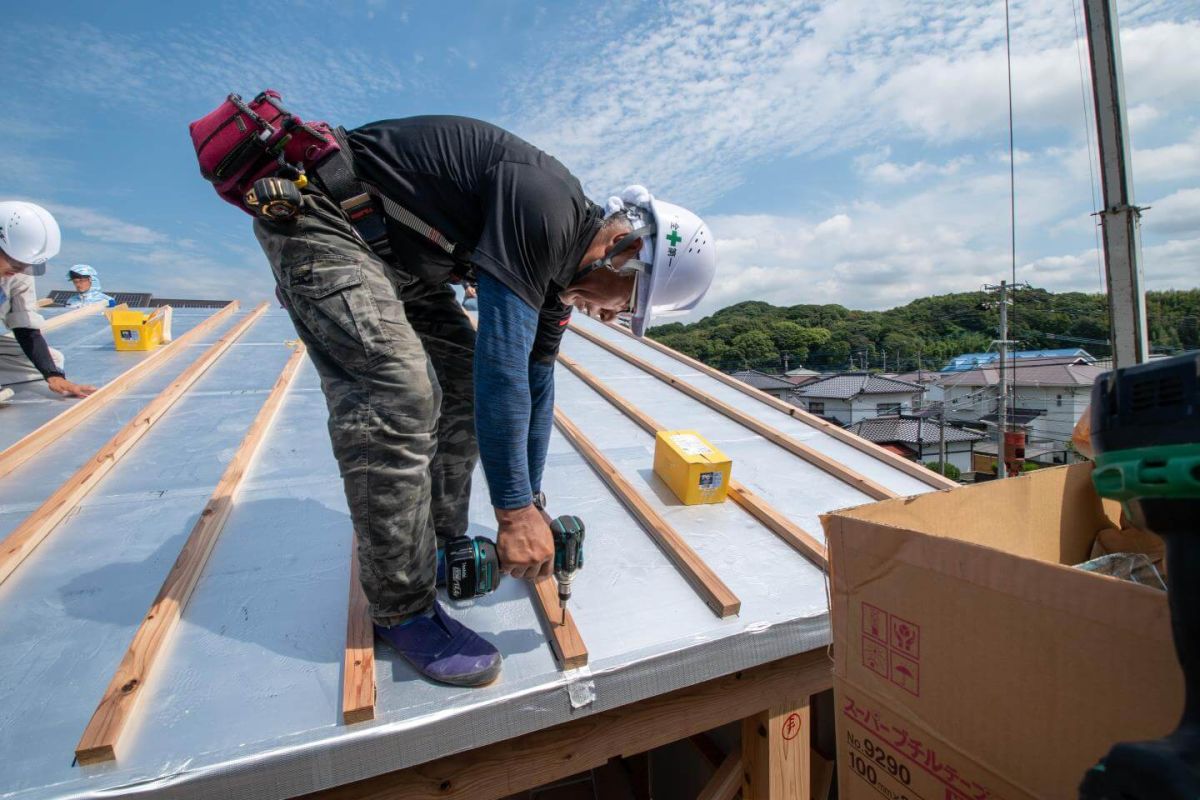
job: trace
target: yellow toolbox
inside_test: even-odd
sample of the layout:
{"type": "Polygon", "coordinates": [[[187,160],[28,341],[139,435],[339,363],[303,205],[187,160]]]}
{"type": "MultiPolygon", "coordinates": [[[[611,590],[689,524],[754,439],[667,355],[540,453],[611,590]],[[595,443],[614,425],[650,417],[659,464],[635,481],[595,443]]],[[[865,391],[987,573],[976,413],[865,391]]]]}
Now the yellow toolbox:
{"type": "Polygon", "coordinates": [[[163,307],[150,314],[130,309],[126,306],[122,305],[105,312],[110,322],[115,348],[119,351],[137,351],[152,350],[164,342],[164,316],[168,307],[163,307]]]}
{"type": "Polygon", "coordinates": [[[732,463],[729,458],[695,431],[689,430],[657,431],[654,462],[654,473],[666,483],[680,500],[686,505],[719,503],[725,500],[730,480],[732,463]]]}

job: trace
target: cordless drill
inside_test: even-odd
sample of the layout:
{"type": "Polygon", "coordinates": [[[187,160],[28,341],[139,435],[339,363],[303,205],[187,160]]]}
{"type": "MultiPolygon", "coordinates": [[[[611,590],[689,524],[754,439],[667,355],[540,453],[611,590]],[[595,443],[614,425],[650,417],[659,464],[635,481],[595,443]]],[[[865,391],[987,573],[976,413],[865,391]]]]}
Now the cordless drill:
{"type": "MultiPolygon", "coordinates": [[[[487,538],[461,536],[448,540],[444,547],[438,548],[438,583],[445,582],[450,599],[459,600],[483,596],[494,591],[500,583],[501,567],[495,543],[487,538]]],[[[564,624],[566,606],[571,594],[571,583],[576,573],[583,565],[584,524],[579,518],[571,515],[563,515],[549,523],[555,549],[554,574],[558,584],[558,595],[564,624]]]]}
{"type": "Polygon", "coordinates": [[[581,519],[572,515],[563,515],[552,521],[550,527],[555,546],[554,575],[558,584],[558,597],[562,614],[560,624],[565,625],[567,604],[571,596],[573,578],[584,562],[584,548],[585,528],[581,519]]]}
{"type": "Polygon", "coordinates": [[[1200,352],[1112,371],[1100,376],[1093,387],[1091,436],[1095,455],[1094,485],[1102,496],[1121,501],[1126,515],[1136,527],[1157,533],[1165,541],[1169,607],[1176,652],[1185,677],[1185,704],[1181,722],[1174,732],[1160,740],[1118,743],[1085,776],[1078,795],[1085,800],[1189,800],[1200,798],[1200,352]]]}

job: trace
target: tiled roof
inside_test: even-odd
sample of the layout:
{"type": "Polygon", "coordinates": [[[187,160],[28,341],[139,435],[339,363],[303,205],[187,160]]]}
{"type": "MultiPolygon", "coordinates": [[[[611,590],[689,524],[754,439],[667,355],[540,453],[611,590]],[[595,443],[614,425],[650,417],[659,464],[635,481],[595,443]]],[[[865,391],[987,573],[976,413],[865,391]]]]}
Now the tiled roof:
{"type": "Polygon", "coordinates": [[[791,382],[778,376],[772,375],[756,370],[742,370],[732,373],[732,377],[755,388],[762,390],[789,390],[795,388],[791,382]]]}
{"type": "MultiPolygon", "coordinates": [[[[849,430],[862,437],[876,443],[897,442],[918,445],[918,434],[924,444],[937,444],[940,440],[938,420],[932,418],[921,420],[895,416],[889,416],[864,420],[850,426],[849,430]]],[[[985,438],[984,434],[966,430],[952,425],[945,425],[945,442],[977,441],[985,438]]]]}
{"type": "Polygon", "coordinates": [[[922,391],[923,387],[917,384],[895,379],[859,373],[853,373],[822,379],[797,387],[796,391],[801,397],[847,399],[862,394],[913,393],[922,391]]]}
{"type": "MultiPolygon", "coordinates": [[[[1105,369],[1088,364],[1080,364],[1072,362],[1065,362],[1056,364],[1018,365],[1016,369],[1008,369],[1008,378],[1011,384],[1018,386],[1090,386],[1105,369]]],[[[987,367],[946,376],[942,383],[946,387],[959,386],[992,386],[999,383],[999,372],[997,367],[987,367]]]]}

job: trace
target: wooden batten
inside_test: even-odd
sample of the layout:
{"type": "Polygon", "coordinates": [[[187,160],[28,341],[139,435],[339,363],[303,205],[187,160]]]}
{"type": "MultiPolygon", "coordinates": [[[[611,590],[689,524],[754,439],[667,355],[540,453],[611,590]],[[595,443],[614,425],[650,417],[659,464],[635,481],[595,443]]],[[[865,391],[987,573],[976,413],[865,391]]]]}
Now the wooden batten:
{"type": "Polygon", "coordinates": [[[370,613],[369,603],[361,586],[356,536],[351,535],[349,595],[347,617],[347,632],[343,665],[342,715],[344,724],[352,724],[373,719],[375,715],[376,690],[374,648],[374,628],[370,613]]]}
{"type": "Polygon", "coordinates": [[[888,499],[898,496],[893,491],[775,428],[716,398],[704,391],[639,357],[620,348],[603,338],[572,323],[571,330],[582,337],[725,416],[735,421],[798,457],[875,499],[888,499]]]}
{"type": "Polygon", "coordinates": [[[47,446],[75,428],[91,415],[131,388],[158,368],[226,320],[238,309],[239,303],[233,301],[179,337],[151,352],[127,370],[89,396],[75,402],[58,415],[0,452],[0,478],[8,475],[47,446]]]}
{"type": "Polygon", "coordinates": [[[661,515],[649,505],[617,469],[574,424],[566,415],[556,408],[554,413],[556,425],[662,549],[697,593],[714,612],[722,618],[737,614],[740,609],[740,601],[736,596],[661,515]]]}
{"type": "Polygon", "coordinates": [[[735,751],[726,756],[697,798],[697,800],[732,800],[742,788],[744,765],[741,753],[735,751]]]}
{"type": "MultiPolygon", "coordinates": [[[[531,599],[540,618],[553,654],[563,669],[572,669],[586,665],[588,660],[588,652],[573,617],[568,609],[564,623],[558,604],[557,593],[554,582],[548,578],[541,578],[531,584],[531,599]]],[[[464,314],[468,319],[473,328],[477,328],[477,318],[464,310],[464,314]]],[[[543,510],[547,523],[551,521],[551,517],[543,510]]]]}
{"type": "MultiPolygon", "coordinates": [[[[883,448],[805,410],[782,401],[698,360],[685,355],[648,337],[642,337],[638,341],[779,411],[905,473],[937,489],[958,488],[957,483],[883,448]]],[[[631,332],[619,325],[609,324],[610,328],[630,338],[635,338],[631,332]]]]}
{"type": "Polygon", "coordinates": [[[566,611],[566,618],[564,623],[558,601],[556,581],[550,576],[540,578],[533,582],[534,599],[548,637],[552,650],[562,669],[573,669],[585,666],[588,662],[588,652],[569,610],[566,611]]]}
{"type": "Polygon", "coordinates": [[[57,526],[61,521],[137,443],[152,427],[221,356],[267,310],[268,304],[264,301],[211,346],[144,407],[25,520],[0,543],[0,583],[7,579],[20,564],[57,526]]]}
{"type": "MultiPolygon", "coordinates": [[[[732,480],[729,487],[729,496],[739,505],[762,523],[766,527],[824,571],[828,566],[826,548],[821,542],[738,481],[732,480]]],[[[557,359],[570,371],[648,433],[653,435],[659,431],[668,429],[614,391],[610,387],[573,359],[560,353],[557,359]]]]}
{"type": "Polygon", "coordinates": [[[46,319],[41,328],[42,332],[50,332],[78,321],[86,317],[98,314],[107,307],[105,303],[90,303],[46,319]]]}
{"type": "Polygon", "coordinates": [[[75,755],[81,765],[114,760],[119,740],[142,695],[155,667],[155,659],[172,634],[198,582],[205,565],[232,510],[237,493],[272,422],[277,414],[305,356],[304,347],[297,347],[286,363],[203,510],[152,605],[144,618],[78,744],[75,755]]]}

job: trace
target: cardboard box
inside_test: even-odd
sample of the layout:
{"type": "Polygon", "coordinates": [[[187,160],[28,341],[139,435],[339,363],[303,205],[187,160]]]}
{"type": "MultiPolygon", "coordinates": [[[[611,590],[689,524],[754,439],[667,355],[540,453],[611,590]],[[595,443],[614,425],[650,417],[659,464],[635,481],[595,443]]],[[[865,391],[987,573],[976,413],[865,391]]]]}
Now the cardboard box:
{"type": "Polygon", "coordinates": [[[1176,726],[1183,708],[1183,678],[1174,653],[1165,592],[1063,566],[1088,560],[1097,531],[1115,527],[1091,485],[1089,463],[971,487],[881,502],[823,516],[830,556],[840,797],[844,800],[1003,798],[1074,798],[1083,773],[1117,741],[1162,737],[1176,726]]]}
{"type": "Polygon", "coordinates": [[[654,471],[671,489],[682,503],[689,505],[723,502],[726,498],[731,472],[731,460],[717,448],[695,431],[689,430],[657,431],[654,461],[654,471]]]}

